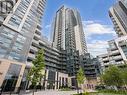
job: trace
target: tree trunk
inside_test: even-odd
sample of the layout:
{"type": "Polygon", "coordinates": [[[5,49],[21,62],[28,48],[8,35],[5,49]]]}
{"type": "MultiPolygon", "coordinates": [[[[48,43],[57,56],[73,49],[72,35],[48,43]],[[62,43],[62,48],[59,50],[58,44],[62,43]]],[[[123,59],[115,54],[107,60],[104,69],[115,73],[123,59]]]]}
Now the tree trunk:
{"type": "Polygon", "coordinates": [[[34,95],[34,88],[33,91],[32,95],[34,95]]]}
{"type": "Polygon", "coordinates": [[[81,95],[82,95],[83,91],[82,93],[83,88],[82,90],[82,84],[80,84],[81,89],[80,90],[81,95]]]}
{"type": "Polygon", "coordinates": [[[77,92],[79,95],[79,89],[77,84],[77,92]]]}
{"type": "Polygon", "coordinates": [[[126,94],[127,86],[125,82],[124,80],[124,90],[126,94]]]}
{"type": "Polygon", "coordinates": [[[33,89],[33,94],[31,95],[34,95],[35,90],[36,86],[36,84],[33,89]]]}
{"type": "Polygon", "coordinates": [[[84,91],[81,93],[84,93],[85,92],[83,84],[81,84],[81,91],[84,91]]]}

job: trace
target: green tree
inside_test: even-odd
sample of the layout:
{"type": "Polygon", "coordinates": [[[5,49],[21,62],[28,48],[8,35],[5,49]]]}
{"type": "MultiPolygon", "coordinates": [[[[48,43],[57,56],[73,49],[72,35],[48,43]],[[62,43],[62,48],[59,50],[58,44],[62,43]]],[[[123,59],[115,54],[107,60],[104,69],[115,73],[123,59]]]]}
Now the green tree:
{"type": "Polygon", "coordinates": [[[78,69],[77,77],[78,87],[80,86],[82,90],[82,84],[84,84],[85,78],[84,72],[82,68],[80,67],[79,71],[78,69]]]}
{"type": "Polygon", "coordinates": [[[123,82],[120,70],[117,66],[111,65],[108,69],[107,68],[102,76],[103,81],[105,85],[110,86],[122,86],[123,82]]]}
{"type": "Polygon", "coordinates": [[[127,85],[127,66],[125,69],[121,70],[122,80],[123,78],[123,84],[126,85],[127,85]]]}
{"type": "MultiPolygon", "coordinates": [[[[40,51],[39,49],[35,58],[32,62],[33,65],[29,72],[27,77],[28,79],[32,84],[33,87],[34,85],[34,89],[35,89],[38,83],[40,83],[43,76],[43,73],[42,73],[45,67],[44,54],[44,53],[43,49],[40,49],[40,51]]],[[[34,95],[34,90],[33,91],[33,95],[34,95]]]]}

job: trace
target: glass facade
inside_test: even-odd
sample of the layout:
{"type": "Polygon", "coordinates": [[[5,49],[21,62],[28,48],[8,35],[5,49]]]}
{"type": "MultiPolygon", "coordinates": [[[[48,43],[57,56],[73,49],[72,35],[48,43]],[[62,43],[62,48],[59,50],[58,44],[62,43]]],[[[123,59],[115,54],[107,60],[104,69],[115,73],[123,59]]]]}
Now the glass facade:
{"type": "Polygon", "coordinates": [[[37,4],[35,0],[31,8],[25,21],[21,31],[23,33],[28,34],[32,32],[34,32],[36,31],[32,31],[31,26],[36,26],[38,17],[38,14],[36,8],[37,10],[37,6],[38,2],[37,4]]]}
{"type": "Polygon", "coordinates": [[[0,48],[0,58],[4,58],[7,52],[4,48],[0,48]]]}
{"type": "Polygon", "coordinates": [[[48,76],[48,80],[47,84],[48,82],[47,89],[54,89],[55,87],[55,79],[56,73],[52,71],[49,71],[48,76]]]}
{"type": "Polygon", "coordinates": [[[16,32],[6,27],[2,26],[1,28],[0,35],[0,39],[1,53],[1,58],[6,58],[14,60],[20,61],[20,62],[24,60],[23,57],[25,55],[20,54],[22,53],[24,48],[25,48],[25,45],[27,38],[20,34],[19,34],[16,32]]]}
{"type": "Polygon", "coordinates": [[[111,42],[109,45],[110,48],[112,49],[116,49],[117,47],[115,43],[116,42],[111,42]]]}
{"type": "Polygon", "coordinates": [[[13,51],[14,52],[10,52],[8,59],[14,60],[21,61],[22,57],[22,55],[18,53],[13,51]]]}
{"type": "Polygon", "coordinates": [[[14,91],[18,78],[20,73],[21,67],[20,65],[15,64],[11,64],[6,75],[2,86],[3,90],[3,91],[7,92],[8,91],[14,91]]]}
{"type": "Polygon", "coordinates": [[[13,26],[17,28],[19,27],[26,12],[28,8],[31,1],[32,0],[21,0],[21,1],[18,7],[13,15],[8,23],[13,26]]]}
{"type": "Polygon", "coordinates": [[[123,46],[121,47],[127,59],[127,46],[123,46]]]}
{"type": "Polygon", "coordinates": [[[11,42],[12,44],[12,40],[14,37],[15,33],[10,30],[10,29],[3,27],[3,28],[0,33],[0,45],[7,48],[10,48],[11,42]]]}
{"type": "MultiPolygon", "coordinates": [[[[40,28],[41,26],[41,21],[43,14],[46,2],[46,0],[16,0],[16,1],[14,4],[14,9],[13,13],[4,17],[0,16],[0,21],[1,19],[0,26],[0,58],[8,59],[24,63],[24,64],[27,63],[28,54],[31,46],[32,41],[35,37],[34,38],[36,30],[41,31],[42,28],[40,28]]],[[[12,65],[10,66],[4,81],[3,84],[3,86],[5,91],[14,90],[14,88],[12,88],[16,86],[16,83],[19,76],[19,71],[21,70],[21,66],[17,65],[10,64],[12,65]],[[8,89],[11,88],[13,89],[8,89]]],[[[39,32],[38,36],[40,37],[41,33],[39,32]]],[[[38,48],[37,44],[35,44],[37,46],[38,48]]]]}

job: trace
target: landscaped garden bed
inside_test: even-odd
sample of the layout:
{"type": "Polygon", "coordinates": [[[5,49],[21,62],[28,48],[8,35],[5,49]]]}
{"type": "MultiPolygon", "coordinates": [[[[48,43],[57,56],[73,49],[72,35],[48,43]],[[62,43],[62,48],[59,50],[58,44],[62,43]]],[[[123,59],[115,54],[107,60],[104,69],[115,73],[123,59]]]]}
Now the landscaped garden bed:
{"type": "Polygon", "coordinates": [[[88,92],[80,94],[72,94],[75,95],[127,95],[127,91],[117,90],[119,91],[113,90],[100,90],[97,92],[88,92]]]}

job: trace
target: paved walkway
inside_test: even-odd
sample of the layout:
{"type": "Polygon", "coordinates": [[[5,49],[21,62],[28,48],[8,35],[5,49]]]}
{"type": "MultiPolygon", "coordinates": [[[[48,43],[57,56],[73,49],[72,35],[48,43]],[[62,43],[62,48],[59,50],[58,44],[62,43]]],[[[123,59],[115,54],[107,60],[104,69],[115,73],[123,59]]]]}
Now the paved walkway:
{"type": "MultiPolygon", "coordinates": [[[[78,93],[75,91],[64,91],[50,90],[47,90],[43,91],[39,91],[34,93],[34,95],[70,95],[78,93]]],[[[21,95],[32,95],[32,93],[28,93],[30,94],[18,94],[21,95]]],[[[4,95],[10,95],[8,94],[1,94],[4,95]]],[[[13,95],[19,95],[17,94],[10,94],[13,95]]]]}
{"type": "MultiPolygon", "coordinates": [[[[56,91],[52,90],[48,90],[46,91],[40,91],[35,93],[35,95],[71,95],[76,93],[76,91],[56,91]]],[[[27,95],[33,95],[31,94],[24,94],[27,95]]]]}

